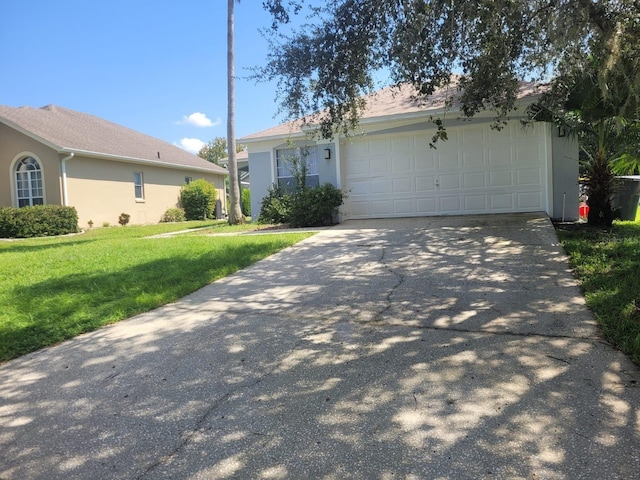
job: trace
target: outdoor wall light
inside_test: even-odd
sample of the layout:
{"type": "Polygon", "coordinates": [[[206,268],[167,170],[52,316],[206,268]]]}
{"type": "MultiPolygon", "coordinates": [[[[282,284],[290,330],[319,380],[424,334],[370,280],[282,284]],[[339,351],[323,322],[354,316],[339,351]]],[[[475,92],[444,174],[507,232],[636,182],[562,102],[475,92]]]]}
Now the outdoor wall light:
{"type": "Polygon", "coordinates": [[[558,126],[558,136],[561,137],[566,137],[567,133],[567,130],[565,126],[558,126]]]}
{"type": "Polygon", "coordinates": [[[331,149],[329,148],[325,148],[324,151],[324,159],[326,160],[330,160],[331,158],[331,149]]]}

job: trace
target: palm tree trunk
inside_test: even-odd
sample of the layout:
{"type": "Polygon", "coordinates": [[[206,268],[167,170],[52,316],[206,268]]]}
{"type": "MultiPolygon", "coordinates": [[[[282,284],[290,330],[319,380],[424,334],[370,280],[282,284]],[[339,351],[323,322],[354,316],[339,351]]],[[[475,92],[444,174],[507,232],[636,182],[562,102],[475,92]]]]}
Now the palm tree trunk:
{"type": "Polygon", "coordinates": [[[227,44],[228,49],[227,54],[228,80],[228,106],[227,129],[228,166],[229,176],[229,191],[230,203],[228,211],[228,222],[230,225],[239,224],[244,222],[244,218],[241,211],[240,196],[239,179],[237,167],[235,128],[235,94],[234,23],[234,4],[236,0],[228,0],[227,44]]]}

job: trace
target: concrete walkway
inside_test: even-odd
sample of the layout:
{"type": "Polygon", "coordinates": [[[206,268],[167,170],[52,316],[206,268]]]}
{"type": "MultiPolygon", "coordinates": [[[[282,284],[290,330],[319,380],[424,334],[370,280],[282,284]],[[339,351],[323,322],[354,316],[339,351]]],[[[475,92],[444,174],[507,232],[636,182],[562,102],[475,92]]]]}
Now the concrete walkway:
{"type": "Polygon", "coordinates": [[[623,356],[603,342],[569,269],[550,222],[541,215],[517,215],[350,222],[317,235],[170,305],[0,366],[0,479],[175,479],[179,478],[296,479],[627,479],[640,478],[640,371],[623,356]]]}

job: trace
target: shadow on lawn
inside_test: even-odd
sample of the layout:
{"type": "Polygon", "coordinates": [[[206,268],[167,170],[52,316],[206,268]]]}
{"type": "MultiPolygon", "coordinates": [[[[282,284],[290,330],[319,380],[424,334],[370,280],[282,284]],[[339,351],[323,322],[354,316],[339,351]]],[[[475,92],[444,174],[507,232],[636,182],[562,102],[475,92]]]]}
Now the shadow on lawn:
{"type": "Polygon", "coordinates": [[[274,250],[273,244],[265,245],[246,242],[238,245],[231,244],[222,252],[218,250],[194,257],[184,256],[150,262],[121,271],[71,275],[61,278],[55,278],[25,287],[16,287],[11,293],[20,321],[0,326],[0,362],[69,338],[173,301],[217,279],[228,275],[251,264],[274,250]]]}
{"type": "Polygon", "coordinates": [[[368,479],[415,478],[632,478],[637,476],[638,426],[637,369],[600,340],[558,245],[549,244],[548,229],[534,223],[453,225],[454,221],[433,219],[375,229],[375,223],[348,224],[281,253],[169,305],[129,320],[124,328],[106,328],[78,338],[61,348],[47,349],[0,367],[0,395],[3,399],[0,436],[0,478],[347,478],[368,479]]]}

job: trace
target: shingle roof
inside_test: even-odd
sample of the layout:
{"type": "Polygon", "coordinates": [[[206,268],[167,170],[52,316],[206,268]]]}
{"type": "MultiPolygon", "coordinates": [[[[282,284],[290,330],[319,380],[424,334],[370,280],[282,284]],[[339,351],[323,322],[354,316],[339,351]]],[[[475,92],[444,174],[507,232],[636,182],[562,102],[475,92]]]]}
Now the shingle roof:
{"type": "MultiPolygon", "coordinates": [[[[440,88],[427,98],[418,98],[415,89],[409,85],[393,86],[382,89],[365,96],[366,107],[360,118],[362,123],[394,117],[401,118],[405,116],[421,115],[430,115],[445,109],[448,100],[453,97],[455,102],[449,107],[455,110],[459,108],[459,103],[455,100],[457,91],[455,84],[447,88],[440,88]]],[[[302,119],[299,119],[283,123],[277,126],[243,137],[239,141],[241,142],[300,134],[305,123],[302,119]]],[[[523,98],[533,96],[539,93],[540,84],[532,82],[522,82],[519,89],[518,98],[523,98]]],[[[313,124],[313,115],[305,122],[309,126],[313,124]]]]}
{"type": "Polygon", "coordinates": [[[227,174],[226,170],[172,144],[92,115],[53,105],[49,105],[41,108],[25,107],[12,107],[0,105],[0,121],[11,127],[20,129],[29,135],[46,143],[61,152],[73,152],[90,153],[107,157],[113,156],[134,161],[140,160],[166,164],[172,166],[184,167],[210,171],[216,173],[227,174]]]}

